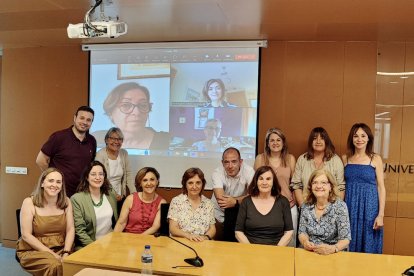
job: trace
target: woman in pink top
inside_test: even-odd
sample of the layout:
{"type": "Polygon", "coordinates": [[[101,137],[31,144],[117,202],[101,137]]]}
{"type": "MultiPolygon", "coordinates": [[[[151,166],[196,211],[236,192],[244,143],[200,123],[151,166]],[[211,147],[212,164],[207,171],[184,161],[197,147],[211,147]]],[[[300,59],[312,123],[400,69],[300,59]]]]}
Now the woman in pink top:
{"type": "Polygon", "coordinates": [[[298,219],[298,212],[294,195],[290,189],[290,180],[293,174],[296,162],[295,157],[288,152],[288,147],[286,137],[280,128],[270,128],[267,132],[265,138],[264,152],[256,157],[254,165],[255,170],[262,166],[270,166],[276,174],[277,179],[281,188],[281,194],[289,200],[294,228],[294,237],[289,244],[290,246],[296,247],[296,235],[298,219]]]}
{"type": "Polygon", "coordinates": [[[142,234],[154,234],[160,228],[160,205],[167,202],[163,198],[156,193],[156,188],[158,187],[160,175],[156,169],[151,167],[145,167],[138,171],[135,180],[135,184],[138,192],[133,193],[127,197],[124,203],[118,220],[115,227],[114,232],[126,232],[142,234]]]}

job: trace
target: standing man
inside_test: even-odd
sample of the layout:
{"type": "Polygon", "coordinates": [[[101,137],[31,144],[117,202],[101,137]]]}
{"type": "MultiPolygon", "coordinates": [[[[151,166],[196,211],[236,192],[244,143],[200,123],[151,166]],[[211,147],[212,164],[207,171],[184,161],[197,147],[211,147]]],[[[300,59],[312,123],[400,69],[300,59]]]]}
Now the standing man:
{"type": "Polygon", "coordinates": [[[71,127],[56,132],[51,135],[46,143],[42,147],[35,161],[42,171],[50,167],[55,167],[63,172],[67,196],[70,197],[76,192],[76,189],[80,181],[81,175],[84,169],[90,162],[94,160],[96,152],[96,141],[94,137],[88,133],[94,118],[94,110],[87,106],[80,106],[77,110],[74,116],[74,123],[71,127]]]}
{"type": "Polygon", "coordinates": [[[220,238],[221,235],[225,241],[236,241],[234,229],[237,218],[238,207],[243,198],[247,196],[247,188],[254,176],[254,171],[252,167],[243,163],[239,150],[233,147],[229,147],[223,152],[222,159],[222,166],[218,167],[212,174],[213,192],[212,200],[215,206],[215,217],[217,221],[216,226],[217,232],[216,237],[220,238]]]}

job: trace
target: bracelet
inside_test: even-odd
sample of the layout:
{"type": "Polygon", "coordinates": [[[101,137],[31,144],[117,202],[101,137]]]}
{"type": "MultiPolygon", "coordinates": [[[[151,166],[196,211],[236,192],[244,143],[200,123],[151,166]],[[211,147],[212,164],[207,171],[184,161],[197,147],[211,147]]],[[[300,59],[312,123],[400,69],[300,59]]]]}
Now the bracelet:
{"type": "Polygon", "coordinates": [[[61,254],[62,255],[66,254],[70,255],[71,253],[71,251],[65,250],[63,250],[61,254]]]}
{"type": "Polygon", "coordinates": [[[207,240],[211,240],[211,237],[210,236],[206,234],[205,236],[209,239],[207,240]]]}

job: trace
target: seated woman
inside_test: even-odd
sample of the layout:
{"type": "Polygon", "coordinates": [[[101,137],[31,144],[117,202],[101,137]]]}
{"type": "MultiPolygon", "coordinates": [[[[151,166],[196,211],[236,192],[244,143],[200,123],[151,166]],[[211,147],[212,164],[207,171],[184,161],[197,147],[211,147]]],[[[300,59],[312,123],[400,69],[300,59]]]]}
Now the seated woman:
{"type": "Polygon", "coordinates": [[[289,202],[286,197],[281,195],[281,188],[274,172],[270,166],[262,166],[257,169],[251,183],[248,188],[249,197],[244,198],[240,206],[235,229],[236,239],[241,243],[247,243],[262,244],[284,246],[288,245],[293,235],[293,225],[289,202]]]}
{"type": "Polygon", "coordinates": [[[117,207],[117,202],[115,193],[112,189],[107,178],[107,174],[103,164],[98,161],[93,161],[88,166],[83,173],[80,184],[77,188],[77,192],[71,198],[73,208],[75,228],[75,249],[77,250],[91,243],[112,231],[114,225],[118,218],[117,207]]]}
{"type": "Polygon", "coordinates": [[[17,243],[16,253],[21,265],[25,270],[33,275],[63,275],[62,263],[62,259],[67,256],[71,252],[74,240],[74,225],[72,213],[72,206],[70,200],[66,196],[63,175],[60,171],[55,168],[47,168],[41,175],[32,195],[24,200],[22,205],[20,214],[21,236],[17,243]]]}
{"type": "Polygon", "coordinates": [[[170,234],[176,237],[184,237],[192,241],[201,241],[213,238],[216,232],[215,226],[214,209],[213,203],[202,194],[206,183],[203,172],[198,168],[191,168],[186,170],[182,178],[183,193],[173,198],[171,202],[168,214],[170,234]]]}
{"type": "Polygon", "coordinates": [[[119,232],[125,231],[126,232],[142,234],[154,234],[160,227],[160,205],[167,202],[155,192],[159,184],[160,175],[156,169],[151,167],[145,167],[138,171],[135,179],[135,183],[139,192],[136,192],[128,196],[123,204],[119,219],[116,224],[114,231],[119,232]]]}
{"type": "Polygon", "coordinates": [[[104,147],[97,152],[95,159],[103,164],[108,174],[108,179],[114,191],[115,191],[118,204],[117,205],[118,210],[120,210],[127,194],[127,185],[130,193],[137,192],[134,184],[127,151],[121,148],[122,146],[124,137],[122,132],[119,128],[113,127],[108,130],[105,136],[105,141],[106,147],[104,147]]]}
{"type": "Polygon", "coordinates": [[[305,202],[302,206],[298,233],[300,242],[306,250],[313,251],[319,254],[325,255],[334,253],[346,249],[351,239],[350,225],[347,207],[344,201],[339,198],[336,191],[337,187],[337,183],[335,179],[329,171],[324,169],[314,171],[311,175],[307,186],[308,192],[305,202]]]}

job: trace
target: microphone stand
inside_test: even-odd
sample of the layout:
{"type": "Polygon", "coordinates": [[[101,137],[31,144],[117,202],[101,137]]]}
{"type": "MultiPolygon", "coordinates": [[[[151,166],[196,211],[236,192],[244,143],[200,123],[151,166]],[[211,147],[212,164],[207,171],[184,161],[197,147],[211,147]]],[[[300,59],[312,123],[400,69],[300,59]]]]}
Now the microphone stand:
{"type": "MultiPolygon", "coordinates": [[[[195,253],[196,257],[192,258],[188,258],[184,259],[184,261],[192,266],[197,267],[201,267],[204,265],[203,261],[198,255],[196,251],[196,250],[180,241],[168,235],[165,237],[167,237],[176,242],[190,249],[195,253]]],[[[157,237],[161,236],[161,233],[155,233],[154,236],[157,237]]],[[[182,266],[176,266],[172,268],[184,267],[182,266]]]]}

